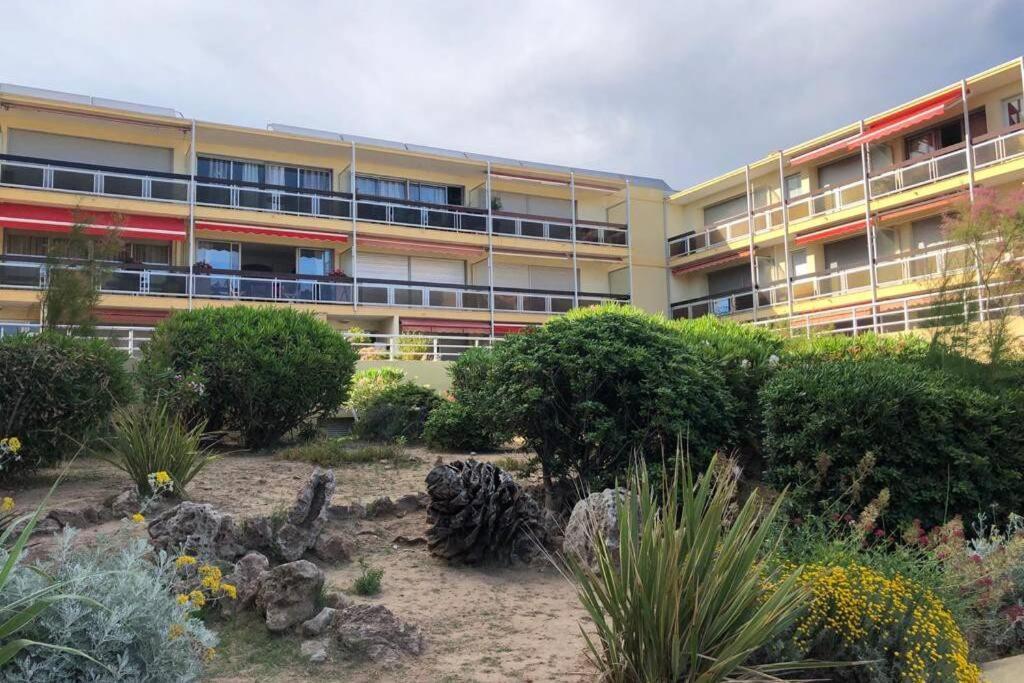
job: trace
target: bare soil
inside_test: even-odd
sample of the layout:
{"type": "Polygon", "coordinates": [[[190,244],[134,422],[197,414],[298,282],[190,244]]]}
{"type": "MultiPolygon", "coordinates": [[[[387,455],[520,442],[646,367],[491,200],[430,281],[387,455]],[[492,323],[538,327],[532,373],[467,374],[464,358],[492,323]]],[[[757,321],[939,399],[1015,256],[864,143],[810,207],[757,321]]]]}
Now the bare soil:
{"type": "MultiPolygon", "coordinates": [[[[587,622],[572,585],[549,563],[541,559],[526,567],[456,567],[431,557],[422,543],[396,543],[395,538],[421,539],[428,528],[424,511],[401,516],[345,523],[356,536],[357,557],[384,570],[382,593],[373,597],[352,596],[357,601],[382,603],[401,618],[422,628],[426,642],[425,653],[388,669],[334,655],[324,664],[310,665],[298,657],[298,638],[271,638],[254,618],[234,623],[211,623],[212,628],[223,631],[225,643],[206,680],[226,683],[322,680],[369,681],[577,681],[593,679],[594,673],[585,656],[580,624],[587,622]]],[[[314,467],[306,463],[282,461],[271,455],[227,455],[204,470],[189,486],[190,497],[240,516],[269,513],[292,502],[296,492],[314,467]]],[[[449,460],[467,457],[408,449],[414,460],[408,467],[382,463],[336,467],[338,484],[334,504],[367,503],[380,496],[396,497],[425,490],[424,477],[438,457],[449,460]]],[[[75,462],[47,506],[53,508],[97,504],[128,486],[127,478],[109,465],[91,458],[75,462]]],[[[21,511],[43,499],[57,472],[46,471],[13,487],[0,489],[0,496],[14,496],[21,511]]],[[[339,566],[322,565],[329,589],[349,590],[361,567],[355,562],[339,566]]],[[[88,529],[82,535],[83,542],[125,522],[111,522],[88,529]]],[[[509,456],[505,454],[475,456],[484,460],[509,456]]]]}

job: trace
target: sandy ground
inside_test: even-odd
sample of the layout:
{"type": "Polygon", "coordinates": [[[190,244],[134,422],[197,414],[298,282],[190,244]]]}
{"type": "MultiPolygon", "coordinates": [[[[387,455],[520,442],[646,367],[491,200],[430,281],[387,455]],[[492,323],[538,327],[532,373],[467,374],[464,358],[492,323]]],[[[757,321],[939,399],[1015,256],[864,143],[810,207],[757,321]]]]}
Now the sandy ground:
{"type": "MultiPolygon", "coordinates": [[[[345,523],[357,537],[357,557],[385,570],[381,595],[355,600],[382,603],[403,619],[419,626],[426,637],[426,652],[389,670],[332,656],[326,664],[311,666],[292,656],[268,666],[264,658],[241,647],[232,648],[211,669],[209,680],[224,683],[319,680],[372,681],[579,681],[594,678],[586,659],[579,624],[586,621],[572,585],[544,560],[520,568],[478,568],[452,567],[431,557],[422,544],[409,546],[393,543],[396,536],[423,537],[427,527],[425,512],[405,516],[345,523]]],[[[236,515],[265,514],[294,500],[295,492],[313,468],[309,464],[280,461],[269,455],[229,455],[208,467],[192,483],[188,492],[194,500],[213,504],[236,515]]],[[[425,489],[424,478],[439,454],[410,449],[418,464],[402,467],[380,464],[346,466],[335,470],[338,480],[334,504],[364,503],[383,495],[396,497],[425,489]]],[[[76,461],[47,507],[74,507],[89,503],[96,504],[127,486],[127,479],[107,464],[89,458],[76,461]]],[[[15,496],[20,511],[36,504],[44,497],[55,473],[44,472],[28,481],[0,490],[1,496],[15,496]]],[[[347,590],[361,570],[356,562],[340,566],[323,566],[330,589],[347,590]]],[[[82,539],[117,528],[123,522],[112,522],[85,530],[82,539]]],[[[442,455],[445,461],[466,456],[442,455]]]]}

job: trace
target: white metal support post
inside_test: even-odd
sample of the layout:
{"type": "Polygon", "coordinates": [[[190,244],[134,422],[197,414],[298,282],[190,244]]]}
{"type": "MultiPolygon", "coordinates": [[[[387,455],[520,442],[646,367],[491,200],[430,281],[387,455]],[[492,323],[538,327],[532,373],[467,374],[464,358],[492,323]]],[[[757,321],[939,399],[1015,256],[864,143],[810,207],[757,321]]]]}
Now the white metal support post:
{"type": "MultiPolygon", "coordinates": [[[[867,144],[860,144],[862,172],[862,180],[865,198],[865,230],[868,254],[869,273],[871,289],[871,305],[872,329],[878,332],[877,303],[877,285],[876,270],[877,264],[873,224],[871,219],[870,202],[870,177],[869,173],[870,157],[870,151],[867,144]]],[[[865,127],[864,121],[861,119],[859,131],[863,135],[865,127]]],[[[854,308],[854,322],[856,319],[856,313],[854,308]]]]}
{"type": "Polygon", "coordinates": [[[189,159],[189,174],[190,178],[188,188],[189,218],[188,241],[187,247],[188,255],[188,281],[187,285],[188,303],[188,309],[192,310],[195,283],[194,278],[194,266],[196,257],[195,242],[195,212],[197,185],[196,186],[197,166],[196,137],[196,121],[192,118],[191,123],[189,159]]]}
{"type": "Polygon", "coordinates": [[[350,209],[352,240],[351,252],[352,258],[352,295],[353,311],[357,310],[359,299],[358,271],[357,222],[356,177],[356,145],[354,140],[351,144],[351,153],[349,170],[350,200],[350,209]]]}
{"type": "MultiPolygon", "coordinates": [[[[961,83],[962,113],[963,117],[965,151],[967,164],[969,199],[972,205],[975,199],[974,158],[973,141],[970,129],[970,121],[966,80],[962,78],[961,83]]],[[[981,255],[976,254],[976,280],[978,295],[978,314],[980,322],[985,320],[985,303],[983,287],[981,255]]]]}
{"type": "Polygon", "coordinates": [[[485,201],[487,209],[487,233],[488,241],[487,256],[488,278],[488,307],[490,319],[490,335],[493,340],[495,336],[494,303],[494,275],[493,252],[493,216],[492,183],[491,162],[488,161],[486,167],[485,190],[485,201]]]}
{"type": "Polygon", "coordinates": [[[574,285],[573,294],[573,308],[579,308],[579,274],[577,268],[576,225],[577,217],[575,193],[575,183],[574,172],[570,170],[570,193],[571,215],[571,233],[572,255],[572,265],[574,285]]]}
{"type": "Polygon", "coordinates": [[[632,251],[631,245],[632,233],[631,208],[631,188],[630,179],[626,178],[626,236],[627,260],[629,295],[629,302],[632,306],[634,300],[633,292],[632,251]]]}
{"type": "Polygon", "coordinates": [[[751,287],[753,310],[753,320],[756,321],[758,317],[758,308],[759,302],[754,236],[752,205],[749,164],[744,167],[745,177],[745,187],[747,211],[748,236],[750,241],[749,258],[751,277],[751,287]]]}
{"type": "Polygon", "coordinates": [[[793,311],[792,265],[790,251],[790,244],[788,210],[787,201],[785,190],[785,184],[783,152],[780,150],[778,153],[778,166],[780,185],[780,192],[779,194],[782,210],[784,233],[784,248],[785,270],[787,289],[787,293],[788,313],[791,318],[793,311]]]}

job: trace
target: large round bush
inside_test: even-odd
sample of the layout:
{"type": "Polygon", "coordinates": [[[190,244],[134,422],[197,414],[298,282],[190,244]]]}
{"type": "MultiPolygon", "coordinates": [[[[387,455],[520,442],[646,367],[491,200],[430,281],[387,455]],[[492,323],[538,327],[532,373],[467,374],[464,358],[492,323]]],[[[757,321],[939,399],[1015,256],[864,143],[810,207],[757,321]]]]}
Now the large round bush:
{"type": "Polygon", "coordinates": [[[0,463],[0,478],[51,464],[73,454],[81,443],[106,426],[113,408],[130,397],[131,387],[125,367],[126,355],[102,340],[72,337],[54,332],[44,332],[37,335],[16,335],[0,339],[0,438],[17,437],[22,444],[18,459],[0,463]]]}
{"type": "Polygon", "coordinates": [[[419,441],[422,436],[425,424],[430,414],[442,401],[439,395],[432,389],[409,382],[403,382],[386,389],[370,400],[362,413],[357,416],[354,431],[359,438],[376,441],[392,441],[398,439],[409,441],[419,441]]]}
{"type": "Polygon", "coordinates": [[[347,397],[357,355],[343,336],[310,314],[283,308],[234,306],[222,308],[206,308],[177,313],[158,326],[151,341],[144,347],[140,370],[144,376],[158,376],[169,370],[183,377],[195,377],[203,384],[196,405],[209,429],[237,430],[246,446],[259,448],[271,444],[307,420],[318,418],[337,409],[347,397]]]}
{"type": "Polygon", "coordinates": [[[970,517],[996,503],[1004,512],[1020,509],[1024,458],[1024,433],[1021,429],[1021,402],[968,385],[947,374],[901,360],[878,358],[866,361],[840,360],[798,364],[778,371],[759,392],[765,426],[766,480],[775,485],[797,485],[820,499],[838,499],[863,504],[875,497],[882,488],[890,489],[889,522],[902,522],[917,518],[931,525],[960,513],[970,517]]]}
{"type": "Polygon", "coordinates": [[[489,347],[477,347],[466,350],[449,368],[452,400],[443,403],[430,413],[424,428],[424,439],[432,448],[448,450],[471,451],[483,451],[497,449],[511,437],[504,414],[495,403],[491,389],[495,355],[489,347]]]}
{"type": "Polygon", "coordinates": [[[674,453],[678,439],[686,444],[692,456],[702,462],[715,448],[732,446],[737,438],[731,427],[732,402],[720,368],[696,353],[669,322],[631,307],[611,305],[573,311],[529,333],[511,336],[494,346],[491,399],[509,419],[512,431],[523,436],[539,456],[547,484],[555,477],[576,475],[592,486],[603,486],[624,475],[633,457],[643,451],[652,462],[659,461],[662,452],[674,453]]]}

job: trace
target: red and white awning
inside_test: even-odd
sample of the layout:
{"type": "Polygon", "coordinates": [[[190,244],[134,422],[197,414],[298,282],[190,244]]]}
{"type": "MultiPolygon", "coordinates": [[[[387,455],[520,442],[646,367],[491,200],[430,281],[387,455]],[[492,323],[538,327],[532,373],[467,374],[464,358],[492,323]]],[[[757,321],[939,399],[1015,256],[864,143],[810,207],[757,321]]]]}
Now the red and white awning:
{"type": "Polygon", "coordinates": [[[676,274],[699,271],[741,261],[747,258],[750,253],[750,249],[737,252],[733,252],[696,262],[682,265],[672,268],[672,273],[676,274]]]}
{"type": "Polygon", "coordinates": [[[184,219],[177,218],[131,214],[117,214],[110,212],[81,211],[64,208],[12,203],[0,203],[0,224],[4,227],[21,228],[35,231],[68,233],[73,225],[83,225],[86,235],[105,235],[115,230],[122,238],[167,241],[183,241],[187,238],[184,219]]]}
{"type": "Polygon", "coordinates": [[[797,235],[794,239],[794,243],[799,246],[807,244],[846,236],[865,231],[866,223],[865,219],[845,224],[806,234],[797,235]]]}
{"type": "Polygon", "coordinates": [[[295,229],[206,221],[197,221],[195,225],[196,229],[244,234],[290,238],[347,243],[349,239],[346,234],[322,231],[295,229]]]}
{"type": "Polygon", "coordinates": [[[404,333],[408,332],[447,335],[489,335],[491,330],[490,323],[486,321],[473,321],[423,318],[421,319],[400,319],[400,331],[404,333]]]}

